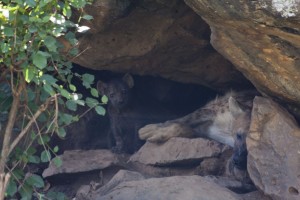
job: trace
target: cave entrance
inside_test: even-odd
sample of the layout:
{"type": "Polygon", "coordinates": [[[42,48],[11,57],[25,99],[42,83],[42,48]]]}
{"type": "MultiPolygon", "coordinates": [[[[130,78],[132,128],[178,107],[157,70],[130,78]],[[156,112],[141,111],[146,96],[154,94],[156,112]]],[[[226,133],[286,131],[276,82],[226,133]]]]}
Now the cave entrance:
{"type": "MultiPolygon", "coordinates": [[[[151,107],[152,110],[158,110],[158,114],[156,116],[155,122],[162,122],[178,118],[188,114],[192,112],[205,104],[209,101],[213,99],[218,95],[222,95],[225,91],[219,91],[203,86],[195,84],[187,84],[165,79],[160,77],[148,76],[132,75],[134,82],[134,86],[132,89],[132,96],[136,99],[138,103],[145,107],[151,107]]],[[[109,143],[110,124],[107,114],[104,116],[100,116],[91,110],[92,114],[89,114],[87,118],[80,119],[80,121],[72,127],[68,128],[67,139],[61,142],[61,150],[84,149],[84,150],[93,149],[104,149],[109,148],[112,144],[109,143]]],[[[73,71],[79,73],[88,73],[95,76],[95,85],[98,80],[106,82],[113,79],[122,77],[125,73],[116,73],[109,71],[92,70],[75,65],[73,71]]],[[[91,92],[78,83],[74,83],[79,91],[78,92],[83,94],[83,96],[89,96],[91,92]]],[[[142,117],[147,117],[147,112],[146,114],[142,117]]]]}

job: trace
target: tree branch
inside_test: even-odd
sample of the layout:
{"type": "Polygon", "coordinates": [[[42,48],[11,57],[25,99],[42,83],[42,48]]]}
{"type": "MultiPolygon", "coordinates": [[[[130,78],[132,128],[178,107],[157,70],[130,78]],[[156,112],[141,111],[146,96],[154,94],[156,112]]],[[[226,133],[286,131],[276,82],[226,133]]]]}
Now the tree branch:
{"type": "Polygon", "coordinates": [[[11,175],[9,174],[11,173],[3,174],[5,173],[1,173],[0,176],[0,200],[3,200],[5,196],[5,192],[8,185],[9,180],[11,175]]]}
{"type": "Polygon", "coordinates": [[[20,84],[19,84],[17,89],[13,95],[13,100],[9,114],[8,120],[5,131],[4,136],[2,149],[0,163],[0,174],[4,173],[6,161],[9,154],[10,141],[11,139],[13,127],[16,119],[16,114],[17,116],[20,100],[19,96],[20,94],[22,89],[22,85],[20,84]]]}
{"type": "Polygon", "coordinates": [[[40,115],[42,113],[47,109],[50,103],[55,97],[55,96],[48,98],[46,102],[39,107],[39,108],[27,124],[25,128],[18,134],[17,138],[14,139],[14,140],[10,146],[8,153],[8,154],[12,152],[13,150],[25,135],[28,131],[32,125],[32,124],[36,122],[36,120],[40,115]]]}

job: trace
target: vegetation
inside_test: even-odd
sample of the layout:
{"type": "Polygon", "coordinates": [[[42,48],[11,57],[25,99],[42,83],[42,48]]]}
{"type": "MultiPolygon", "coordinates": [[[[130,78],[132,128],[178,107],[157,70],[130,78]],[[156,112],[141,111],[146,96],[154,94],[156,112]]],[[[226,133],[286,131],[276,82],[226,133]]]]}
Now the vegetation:
{"type": "Polygon", "coordinates": [[[66,136],[65,127],[73,122],[78,120],[78,116],[71,115],[69,110],[76,111],[78,106],[88,105],[92,109],[103,115],[106,110],[100,105],[108,100],[103,96],[101,104],[97,100],[98,94],[96,89],[92,87],[94,76],[87,74],[80,75],[71,71],[72,66],[71,62],[74,57],[80,53],[76,47],[77,41],[74,33],[86,29],[69,20],[73,12],[79,13],[77,24],[83,19],[90,20],[91,16],[84,14],[83,7],[90,2],[85,0],[3,0],[0,3],[0,95],[0,138],[2,142],[1,146],[0,173],[0,200],[5,198],[24,199],[32,199],[33,195],[36,199],[64,199],[64,194],[42,192],[45,185],[44,181],[40,175],[28,170],[28,164],[48,163],[51,159],[57,166],[61,165],[61,160],[56,155],[60,147],[50,145],[50,139],[55,134],[62,138],[66,136]],[[74,79],[81,80],[84,87],[90,90],[92,97],[84,98],[78,93],[74,79]],[[72,47],[67,49],[62,41],[66,41],[72,47]]]}

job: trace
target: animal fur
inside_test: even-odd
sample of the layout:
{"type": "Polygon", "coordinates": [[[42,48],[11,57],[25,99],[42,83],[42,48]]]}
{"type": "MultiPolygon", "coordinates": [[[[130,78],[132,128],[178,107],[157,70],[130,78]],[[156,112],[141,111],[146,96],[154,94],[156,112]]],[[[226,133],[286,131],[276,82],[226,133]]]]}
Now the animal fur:
{"type": "Polygon", "coordinates": [[[245,168],[245,165],[247,157],[247,152],[245,139],[249,129],[252,104],[253,99],[257,92],[250,91],[245,92],[230,92],[221,97],[218,97],[214,100],[209,102],[204,106],[189,114],[181,118],[164,122],[159,124],[150,124],[144,127],[139,130],[139,136],[142,140],[146,140],[152,142],[164,142],[173,137],[200,137],[212,139],[224,144],[226,144],[234,148],[234,153],[232,159],[235,165],[241,168],[245,168]]]}

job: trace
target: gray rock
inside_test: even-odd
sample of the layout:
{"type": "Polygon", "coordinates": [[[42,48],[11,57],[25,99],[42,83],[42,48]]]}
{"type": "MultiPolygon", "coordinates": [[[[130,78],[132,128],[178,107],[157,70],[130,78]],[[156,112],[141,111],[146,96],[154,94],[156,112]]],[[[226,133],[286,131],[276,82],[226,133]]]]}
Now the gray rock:
{"type": "Polygon", "coordinates": [[[95,0],[92,5],[86,5],[84,9],[85,13],[90,15],[94,17],[92,21],[88,21],[82,20],[81,25],[84,25],[89,27],[90,28],[90,32],[95,33],[105,30],[112,22],[116,20],[125,16],[130,8],[131,4],[131,0],[95,0]]]}
{"type": "Polygon", "coordinates": [[[216,0],[185,0],[185,2],[207,22],[211,29],[211,43],[217,51],[234,64],[235,67],[240,71],[255,85],[258,90],[271,97],[289,102],[300,107],[300,89],[299,85],[300,79],[299,60],[300,54],[299,50],[300,44],[299,24],[300,16],[300,1],[268,0],[259,0],[255,1],[241,0],[222,1],[216,0]]]}
{"type": "Polygon", "coordinates": [[[86,8],[86,12],[94,17],[94,19],[83,24],[92,27],[90,31],[79,38],[79,49],[81,53],[77,56],[72,61],[82,66],[98,70],[109,70],[117,72],[129,72],[133,74],[145,75],[145,74],[158,76],[186,83],[199,83],[217,89],[226,89],[243,85],[244,81],[248,83],[241,73],[236,70],[234,66],[213,49],[210,43],[210,30],[206,23],[182,1],[173,0],[155,1],[135,1],[133,6],[133,1],[123,0],[98,0],[86,8]]]}
{"type": "Polygon", "coordinates": [[[42,174],[44,178],[58,174],[67,173],[74,173],[90,171],[98,169],[103,169],[112,166],[119,166],[120,162],[117,156],[110,151],[108,150],[91,150],[87,151],[79,150],[75,150],[71,151],[65,151],[64,154],[63,154],[59,156],[62,161],[62,166],[58,167],[57,168],[53,161],[51,161],[48,168],[44,170],[43,174],[42,174]]]}
{"type": "Polygon", "coordinates": [[[124,182],[115,187],[111,190],[105,195],[97,198],[94,200],[112,200],[110,199],[119,200],[174,200],[199,200],[197,199],[206,200],[218,200],[222,199],[231,200],[236,200],[240,199],[239,196],[227,189],[222,187],[211,181],[205,179],[199,176],[172,176],[174,177],[160,178],[152,178],[144,180],[124,182]]]}
{"type": "Polygon", "coordinates": [[[254,101],[250,131],[247,139],[248,157],[248,171],[251,178],[255,185],[266,194],[277,200],[299,200],[300,198],[300,130],[295,120],[287,111],[271,100],[261,97],[256,97],[254,101]]]}
{"type": "Polygon", "coordinates": [[[247,193],[258,190],[257,189],[253,184],[240,181],[239,181],[232,177],[214,176],[206,176],[205,179],[212,181],[221,186],[226,188],[230,189],[230,190],[240,194],[241,193],[247,193]]]}
{"type": "Polygon", "coordinates": [[[141,173],[125,170],[120,170],[119,172],[114,175],[110,181],[100,188],[96,190],[92,190],[92,189],[89,185],[85,185],[83,186],[77,191],[76,196],[76,200],[93,200],[99,198],[99,197],[104,195],[114,188],[114,187],[123,182],[129,181],[142,180],[144,179],[143,175],[139,174],[141,173]]]}
{"type": "Polygon", "coordinates": [[[265,195],[260,191],[252,191],[254,192],[250,192],[245,194],[240,195],[241,199],[242,200],[272,200],[271,198],[265,195]]]}
{"type": "Polygon", "coordinates": [[[143,175],[137,172],[130,171],[126,170],[120,170],[109,182],[98,190],[97,191],[98,196],[101,196],[106,194],[115,187],[119,184],[123,182],[132,181],[137,181],[145,179],[143,175]]]}
{"type": "Polygon", "coordinates": [[[213,157],[220,155],[224,147],[225,146],[217,142],[201,138],[197,138],[193,139],[176,137],[172,138],[166,142],[160,144],[147,142],[139,151],[130,158],[130,162],[138,162],[149,165],[154,165],[163,166],[175,164],[184,164],[189,165],[187,164],[198,162],[204,159],[204,158],[213,157]]]}

